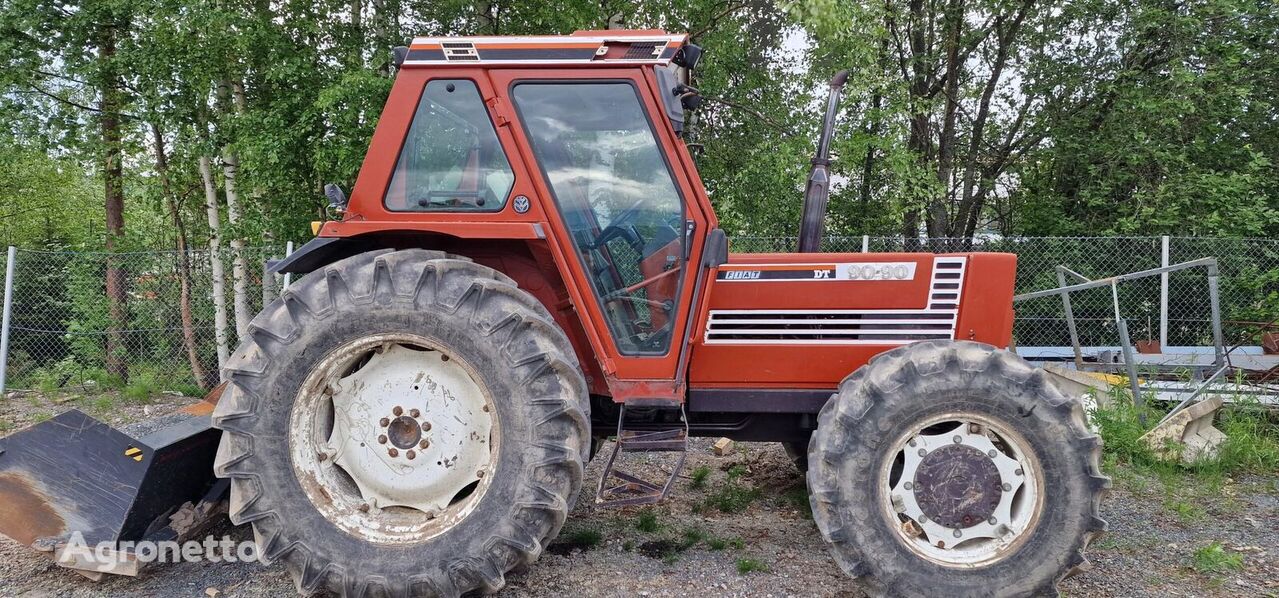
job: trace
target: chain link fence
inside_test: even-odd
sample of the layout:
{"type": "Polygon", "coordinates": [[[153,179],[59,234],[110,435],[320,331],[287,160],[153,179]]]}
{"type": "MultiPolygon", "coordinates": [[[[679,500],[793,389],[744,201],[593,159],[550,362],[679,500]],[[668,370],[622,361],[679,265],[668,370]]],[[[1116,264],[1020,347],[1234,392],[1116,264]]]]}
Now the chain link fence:
{"type": "MultiPolygon", "coordinates": [[[[80,386],[123,387],[130,384],[141,385],[151,391],[170,390],[198,396],[217,382],[219,367],[213,264],[208,250],[117,253],[19,250],[15,254],[7,366],[7,387],[44,390],[80,386]],[[124,303],[117,308],[108,298],[108,280],[115,280],[123,287],[124,303]]],[[[265,272],[266,260],[281,257],[282,250],[269,248],[244,248],[236,255],[229,247],[220,251],[225,309],[224,346],[233,350],[237,342],[236,302],[241,300],[244,324],[279,292],[282,280],[265,272]]]]}
{"type": "MultiPolygon", "coordinates": [[[[212,264],[208,251],[119,253],[17,251],[7,367],[9,387],[50,389],[75,385],[146,383],[191,394],[208,387],[217,379],[218,362],[212,264]],[[106,295],[107,270],[117,270],[127,298],[123,318],[114,315],[106,295]]],[[[1279,316],[1279,240],[1160,237],[918,239],[876,237],[832,237],[822,241],[825,252],[970,251],[1012,252],[1018,255],[1017,293],[1058,286],[1054,268],[1060,264],[1093,279],[1162,266],[1167,243],[1167,264],[1211,256],[1220,260],[1221,303],[1227,344],[1257,344],[1261,326],[1279,316]]],[[[1208,289],[1201,270],[1172,273],[1169,277],[1166,310],[1161,303],[1161,279],[1154,277],[1122,284],[1119,288],[1120,306],[1134,341],[1164,339],[1163,347],[1210,345],[1208,289]]],[[[1018,304],[1014,335],[1019,347],[1070,345],[1059,298],[1043,298],[1018,304]]],[[[1071,299],[1083,346],[1117,347],[1110,288],[1078,292],[1071,299]]],[[[266,260],[283,256],[280,248],[244,248],[243,312],[250,318],[281,289],[282,278],[264,273],[266,260]]],[[[225,248],[221,256],[225,281],[226,345],[236,346],[234,256],[225,248]]],[[[733,252],[793,252],[796,238],[738,237],[730,241],[733,252]]]]}

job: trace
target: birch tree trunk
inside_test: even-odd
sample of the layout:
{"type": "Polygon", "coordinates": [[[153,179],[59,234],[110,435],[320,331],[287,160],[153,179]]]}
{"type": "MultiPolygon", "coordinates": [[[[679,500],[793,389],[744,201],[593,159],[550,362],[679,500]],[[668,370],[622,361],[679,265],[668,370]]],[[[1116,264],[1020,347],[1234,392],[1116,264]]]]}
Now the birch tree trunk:
{"type": "Polygon", "coordinates": [[[190,272],[190,258],[188,251],[186,230],[179,211],[176,198],[173,194],[168,169],[168,159],[165,148],[163,135],[158,126],[151,124],[154,143],[156,168],[165,202],[176,231],[176,240],[178,275],[180,287],[180,297],[179,308],[183,343],[195,384],[203,390],[207,390],[207,374],[199,357],[191,307],[190,272]]]}
{"type": "Polygon", "coordinates": [[[210,157],[201,155],[199,159],[199,169],[204,186],[206,209],[210,232],[209,245],[209,254],[212,282],[212,297],[214,308],[215,340],[219,371],[224,367],[230,353],[227,335],[227,321],[225,291],[225,277],[221,253],[221,226],[218,202],[218,194],[214,181],[210,157]]]}
{"type": "MultiPolygon", "coordinates": [[[[233,308],[237,338],[243,338],[247,332],[247,327],[252,317],[248,304],[247,278],[248,274],[244,250],[244,239],[236,234],[228,241],[232,256],[233,308]]],[[[236,178],[238,170],[238,158],[230,146],[224,146],[222,160],[228,224],[233,228],[241,223],[238,192],[236,184],[236,178]]]]}

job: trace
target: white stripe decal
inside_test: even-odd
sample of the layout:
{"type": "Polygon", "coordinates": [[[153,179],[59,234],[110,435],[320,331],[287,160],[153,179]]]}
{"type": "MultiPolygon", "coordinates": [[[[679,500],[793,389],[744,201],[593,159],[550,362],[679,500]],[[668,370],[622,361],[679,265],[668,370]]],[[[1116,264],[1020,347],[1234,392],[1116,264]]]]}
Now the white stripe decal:
{"type": "Polygon", "coordinates": [[[705,344],[766,345],[790,344],[869,345],[900,345],[921,340],[942,340],[954,338],[966,267],[966,257],[939,257],[934,258],[926,307],[919,309],[903,309],[817,310],[813,309],[711,310],[704,338],[705,344]]]}

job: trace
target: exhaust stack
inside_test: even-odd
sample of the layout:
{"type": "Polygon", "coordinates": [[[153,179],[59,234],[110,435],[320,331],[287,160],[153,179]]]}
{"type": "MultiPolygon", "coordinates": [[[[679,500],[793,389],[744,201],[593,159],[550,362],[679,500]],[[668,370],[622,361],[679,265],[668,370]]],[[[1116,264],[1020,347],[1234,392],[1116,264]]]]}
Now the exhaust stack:
{"type": "Polygon", "coordinates": [[[830,81],[830,90],[822,128],[806,187],[799,239],[798,252],[806,253],[819,251],[820,242],[824,232],[824,223],[829,195],[830,180],[829,175],[829,148],[837,110],[842,89],[849,75],[848,71],[844,70],[837,73],[830,81]]]}

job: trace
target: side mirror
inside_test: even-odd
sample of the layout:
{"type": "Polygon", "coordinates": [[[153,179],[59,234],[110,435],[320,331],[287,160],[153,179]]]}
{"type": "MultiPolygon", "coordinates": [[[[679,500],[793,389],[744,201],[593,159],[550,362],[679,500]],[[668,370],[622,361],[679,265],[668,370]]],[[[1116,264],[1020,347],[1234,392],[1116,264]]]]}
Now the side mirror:
{"type": "Polygon", "coordinates": [[[699,61],[703,51],[701,47],[690,43],[682,46],[672,59],[672,63],[693,71],[699,61]]]}
{"type": "Polygon", "coordinates": [[[397,46],[392,49],[392,63],[397,69],[400,68],[403,63],[406,59],[409,52],[409,48],[405,46],[397,46]]]}
{"type": "Polygon", "coordinates": [[[346,211],[348,199],[344,191],[337,185],[333,183],[329,183],[324,186],[325,195],[329,201],[329,208],[341,213],[346,211]]]}
{"type": "Polygon", "coordinates": [[[702,266],[705,268],[715,268],[728,262],[728,240],[726,235],[722,229],[716,228],[709,231],[705,242],[702,260],[702,266]]]}

